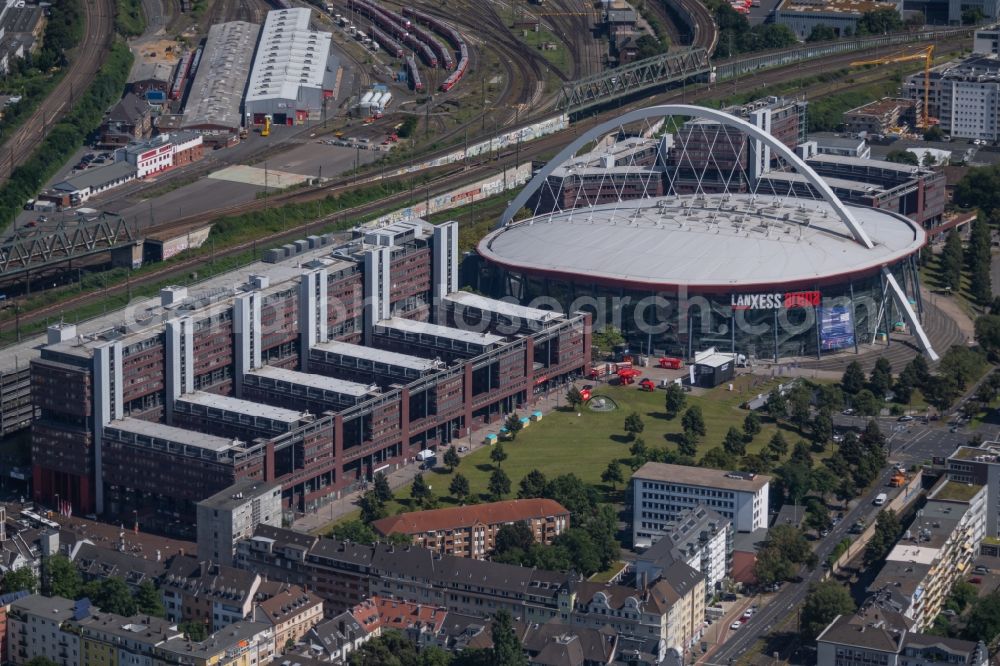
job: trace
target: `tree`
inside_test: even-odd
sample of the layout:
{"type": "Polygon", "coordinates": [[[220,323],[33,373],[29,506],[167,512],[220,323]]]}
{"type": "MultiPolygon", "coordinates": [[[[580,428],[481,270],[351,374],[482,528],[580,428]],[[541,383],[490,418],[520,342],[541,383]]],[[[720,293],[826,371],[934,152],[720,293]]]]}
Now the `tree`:
{"type": "Polygon", "coordinates": [[[862,367],[858,361],[851,361],[846,368],[841,380],[841,387],[846,394],[854,396],[864,388],[865,384],[865,377],[862,367]]]}
{"type": "Polygon", "coordinates": [[[426,502],[432,494],[432,490],[428,485],[422,473],[417,473],[414,477],[411,488],[410,494],[412,499],[419,504],[426,502]]]}
{"type": "Polygon", "coordinates": [[[95,606],[103,611],[125,616],[131,616],[137,614],[137,603],[128,587],[122,579],[117,577],[110,577],[100,580],[92,581],[84,585],[82,589],[83,594],[88,597],[95,606]]]}
{"type": "Polygon", "coordinates": [[[491,665],[499,666],[527,666],[527,659],[520,641],[514,630],[512,615],[506,610],[501,610],[494,615],[491,631],[491,635],[493,644],[491,665]]]}
{"type": "Polygon", "coordinates": [[[885,157],[886,161],[897,163],[919,166],[919,159],[915,153],[907,150],[897,148],[889,151],[885,157]]]}
{"type": "Polygon", "coordinates": [[[518,499],[527,499],[544,497],[545,495],[548,482],[544,474],[535,468],[522,478],[519,484],[518,499]]]}
{"type": "Polygon", "coordinates": [[[612,460],[601,474],[601,480],[605,483],[612,485],[612,490],[616,490],[617,484],[624,482],[624,478],[622,472],[620,464],[617,460],[612,460]]]}
{"type": "Polygon", "coordinates": [[[832,412],[842,409],[844,404],[844,393],[840,386],[832,384],[822,384],[817,387],[815,395],[815,400],[817,409],[832,412]]]}
{"type": "Polygon", "coordinates": [[[583,397],[579,389],[574,385],[570,385],[570,386],[566,393],[565,398],[568,406],[574,411],[583,403],[583,397]]]}
{"type": "Polygon", "coordinates": [[[685,434],[689,434],[696,442],[698,438],[707,435],[707,430],[701,408],[697,405],[691,405],[684,413],[682,420],[682,428],[685,434]]]}
{"type": "Polygon", "coordinates": [[[810,420],[810,412],[812,397],[812,392],[806,385],[799,383],[794,386],[788,393],[787,399],[791,414],[791,420],[798,428],[803,433],[810,420]]]}
{"type": "Polygon", "coordinates": [[[624,429],[629,438],[633,439],[644,430],[644,423],[639,414],[633,411],[626,418],[624,424],[624,429]]]}
{"type": "Polygon", "coordinates": [[[161,593],[151,581],[147,580],[140,584],[135,596],[136,607],[140,613],[154,617],[165,618],[166,614],[162,599],[161,593]]]}
{"type": "Polygon", "coordinates": [[[525,521],[517,521],[513,523],[504,525],[498,530],[495,540],[495,545],[494,550],[495,554],[502,554],[517,549],[525,552],[530,550],[535,541],[531,528],[525,521]]]}
{"type": "Polygon", "coordinates": [[[365,493],[358,501],[361,513],[360,517],[363,522],[367,524],[385,517],[388,515],[385,505],[379,498],[374,489],[365,493]]]}
{"type": "Polygon", "coordinates": [[[821,410],[812,421],[812,441],[822,448],[833,436],[833,423],[831,414],[825,410],[821,410]]]}
{"type": "Polygon", "coordinates": [[[338,524],[333,527],[330,532],[330,536],[337,539],[362,544],[368,544],[373,543],[379,539],[373,528],[361,520],[350,520],[338,524]]]}
{"type": "Polygon", "coordinates": [[[637,57],[640,59],[650,58],[666,51],[667,45],[653,36],[648,34],[644,34],[636,40],[635,45],[638,53],[637,57]]]}
{"type": "Polygon", "coordinates": [[[760,433],[762,429],[761,420],[756,411],[750,410],[744,419],[743,426],[744,439],[749,442],[760,433]]]}
{"type": "Polygon", "coordinates": [[[758,584],[764,587],[768,587],[779,581],[789,580],[795,574],[795,568],[792,562],[785,557],[781,552],[773,548],[764,548],[759,552],[754,565],[754,576],[758,584]]]}
{"type": "Polygon", "coordinates": [[[453,477],[449,486],[449,493],[463,505],[468,500],[470,493],[470,485],[468,479],[460,473],[456,473],[453,477]]]}
{"type": "Polygon", "coordinates": [[[806,465],[792,461],[789,461],[778,470],[778,474],[782,482],[782,486],[785,492],[787,499],[797,504],[811,491],[811,480],[810,468],[806,465]]]}
{"type": "Polygon", "coordinates": [[[886,8],[865,12],[857,22],[857,35],[879,35],[899,31],[903,26],[902,18],[897,10],[893,8],[886,8]]]}
{"type": "Polygon", "coordinates": [[[953,378],[946,376],[937,376],[934,381],[928,383],[923,390],[924,396],[928,403],[941,412],[947,411],[958,397],[961,392],[953,378]]]}
{"type": "Polygon", "coordinates": [[[801,625],[803,634],[810,640],[814,640],[830,622],[839,615],[848,615],[854,612],[855,604],[847,589],[832,580],[813,584],[805,600],[801,613],[801,625]]]}
{"type": "Polygon", "coordinates": [[[923,135],[924,141],[941,141],[944,137],[944,133],[939,125],[933,125],[925,130],[923,135]]]}
{"type": "Polygon", "coordinates": [[[864,555],[864,561],[867,566],[871,566],[883,560],[896,543],[902,533],[902,526],[894,511],[881,510],[877,516],[875,529],[873,535],[866,548],[864,555]]]}
{"type": "Polygon", "coordinates": [[[382,503],[386,503],[393,499],[393,493],[389,485],[388,478],[384,472],[377,472],[374,477],[373,490],[376,496],[382,503]]]}
{"type": "Polygon", "coordinates": [[[940,276],[942,286],[953,291],[958,291],[961,286],[961,273],[963,262],[963,257],[961,236],[957,230],[952,230],[949,234],[939,260],[940,276]]]}
{"type": "Polygon", "coordinates": [[[804,522],[805,526],[819,533],[830,528],[832,524],[829,510],[823,502],[816,500],[808,502],[806,509],[806,516],[804,522]]]}
{"type": "Polygon", "coordinates": [[[502,443],[498,443],[490,451],[490,460],[495,463],[498,469],[503,461],[507,459],[508,455],[505,451],[502,443]]]}
{"type": "Polygon", "coordinates": [[[629,449],[630,455],[637,459],[645,461],[648,456],[648,448],[644,439],[637,436],[633,441],[629,449]]]}
{"type": "Polygon", "coordinates": [[[723,449],[731,456],[742,457],[746,452],[746,445],[743,434],[732,425],[727,432],[723,442],[723,449]]]}
{"type": "Polygon", "coordinates": [[[496,467],[491,474],[488,485],[488,490],[492,500],[497,501],[501,500],[504,496],[510,493],[511,487],[510,479],[507,475],[501,468],[496,467]]]}
{"type": "Polygon", "coordinates": [[[682,456],[689,457],[694,457],[697,453],[697,439],[693,434],[685,431],[679,435],[678,444],[678,451],[682,456]]]}
{"type": "Polygon", "coordinates": [[[808,469],[812,467],[812,456],[810,452],[810,448],[806,442],[802,440],[798,440],[794,446],[789,461],[790,463],[802,465],[808,469]]]}
{"type": "Polygon", "coordinates": [[[876,395],[868,389],[862,389],[853,397],[853,405],[858,414],[866,416],[875,416],[881,411],[883,404],[882,398],[876,395]]]}
{"type": "Polygon", "coordinates": [[[812,29],[806,40],[808,42],[829,41],[837,38],[836,30],[828,26],[820,24],[816,24],[812,29]]]}
{"type": "Polygon", "coordinates": [[[765,454],[750,454],[743,457],[740,463],[740,470],[753,473],[766,473],[770,471],[772,466],[771,460],[765,454]]]}
{"type": "Polygon", "coordinates": [[[1000,168],[996,165],[982,167],[974,167],[967,170],[965,174],[956,185],[954,195],[955,204],[965,207],[976,207],[989,216],[1000,207],[1000,168]]]}
{"type": "Polygon", "coordinates": [[[668,419],[674,419],[683,409],[686,402],[686,395],[682,387],[678,383],[671,382],[666,389],[665,394],[665,409],[668,419]]]}
{"type": "Polygon", "coordinates": [[[606,326],[601,330],[592,334],[592,345],[596,348],[606,353],[611,351],[616,347],[624,344],[625,340],[620,330],[612,326],[606,326]]]}
{"type": "Polygon", "coordinates": [[[768,415],[777,422],[783,419],[787,416],[787,401],[783,392],[776,387],[769,392],[767,401],[764,408],[768,415]]]}
{"type": "Polygon", "coordinates": [[[788,450],[788,444],[780,430],[778,430],[769,441],[767,447],[768,452],[774,460],[779,460],[787,454],[788,450]]]}
{"type": "Polygon", "coordinates": [[[55,555],[44,560],[42,569],[44,578],[43,587],[44,593],[49,596],[58,596],[69,599],[76,599],[83,583],[79,570],[73,562],[63,555],[55,555]]]}
{"type": "Polygon", "coordinates": [[[827,467],[821,465],[811,470],[811,486],[813,491],[819,493],[821,497],[825,497],[826,495],[835,491],[841,479],[827,467]]]}
{"type": "Polygon", "coordinates": [[[965,629],[962,633],[965,639],[977,641],[981,640],[987,644],[991,644],[1000,633],[1000,592],[994,591],[977,601],[969,614],[965,629]]]}
{"type": "Polygon", "coordinates": [[[892,384],[892,368],[888,359],[884,357],[879,357],[876,362],[869,377],[869,388],[877,397],[883,397],[889,390],[892,384]]]}
{"type": "Polygon", "coordinates": [[[725,451],[722,447],[713,447],[707,451],[699,462],[699,466],[720,469],[731,469],[733,466],[733,457],[725,451]]]}
{"type": "Polygon", "coordinates": [[[38,582],[34,574],[30,568],[26,567],[21,568],[5,573],[2,580],[2,589],[4,594],[25,590],[31,593],[37,592],[38,582]]]}
{"type": "Polygon", "coordinates": [[[460,465],[460,459],[457,450],[453,444],[446,451],[442,459],[451,472],[460,465]]]}
{"type": "Polygon", "coordinates": [[[507,436],[512,440],[516,439],[517,434],[523,429],[523,423],[520,416],[516,413],[513,413],[505,420],[504,425],[507,429],[507,436]]]}

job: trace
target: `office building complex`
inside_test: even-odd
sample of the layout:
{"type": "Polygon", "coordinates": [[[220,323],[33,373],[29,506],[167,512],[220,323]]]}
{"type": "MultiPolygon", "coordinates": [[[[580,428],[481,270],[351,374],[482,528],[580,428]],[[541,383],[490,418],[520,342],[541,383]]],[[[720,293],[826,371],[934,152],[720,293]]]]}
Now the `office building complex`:
{"type": "Polygon", "coordinates": [[[261,524],[282,526],[281,484],[248,480],[236,484],[198,503],[196,512],[197,528],[198,558],[232,566],[236,543],[241,539],[251,537],[256,526],[261,524]]]}
{"type": "MultiPolygon", "coordinates": [[[[147,526],[174,514],[193,518],[195,504],[238,483],[280,484],[283,510],[311,511],[376,472],[396,467],[419,452],[466,436],[471,428],[527,404],[535,392],[579,374],[591,357],[585,315],[553,314],[480,297],[457,326],[447,324],[460,300],[446,298],[458,290],[456,223],[433,226],[418,219],[357,234],[341,246],[315,236],[266,254],[264,262],[208,280],[196,288],[172,287],[136,305],[130,322],[120,312],[82,326],[54,326],[31,364],[32,398],[40,412],[32,431],[33,498],[50,504],[57,495],[78,513],[139,514],[147,526]],[[524,328],[509,329],[510,318],[525,322],[524,328]]],[[[217,543],[218,561],[226,561],[226,547],[241,529],[219,525],[217,543]]],[[[38,344],[37,340],[24,344],[27,357],[38,344]]]]}
{"type": "Polygon", "coordinates": [[[633,508],[633,543],[652,543],[667,534],[686,511],[700,505],[704,505],[732,522],[733,529],[738,532],[748,532],[767,527],[770,476],[743,472],[732,472],[687,466],[651,462],[645,464],[634,473],[632,478],[633,508]]]}

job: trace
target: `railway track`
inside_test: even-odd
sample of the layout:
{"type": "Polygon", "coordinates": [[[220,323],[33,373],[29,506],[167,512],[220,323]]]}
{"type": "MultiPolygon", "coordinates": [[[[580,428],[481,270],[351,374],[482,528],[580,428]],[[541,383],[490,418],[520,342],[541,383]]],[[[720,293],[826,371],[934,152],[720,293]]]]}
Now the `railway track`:
{"type": "Polygon", "coordinates": [[[6,182],[15,168],[26,162],[48,134],[49,129],[66,113],[70,110],[78,95],[82,94],[94,79],[107,56],[113,35],[114,0],[89,0],[81,3],[84,13],[85,24],[82,39],[64,77],[47,96],[28,120],[17,129],[0,148],[0,183],[6,182]]]}

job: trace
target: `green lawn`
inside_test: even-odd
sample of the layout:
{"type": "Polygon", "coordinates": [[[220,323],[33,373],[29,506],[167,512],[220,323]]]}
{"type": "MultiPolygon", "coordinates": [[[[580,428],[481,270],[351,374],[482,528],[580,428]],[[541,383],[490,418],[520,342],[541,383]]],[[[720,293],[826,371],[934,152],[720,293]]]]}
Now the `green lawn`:
{"type": "MultiPolygon", "coordinates": [[[[597,385],[595,395],[609,396],[620,407],[612,412],[597,413],[583,407],[578,414],[567,410],[553,411],[521,432],[514,441],[503,443],[509,458],[501,464],[512,483],[512,496],[516,495],[518,483],[530,471],[537,468],[549,478],[571,472],[602,490],[609,501],[620,500],[621,485],[616,492],[600,481],[601,474],[611,460],[630,458],[629,443],[623,431],[624,418],[633,411],[639,412],[645,424],[642,436],[649,448],[677,448],[670,436],[681,432],[680,417],[668,421],[664,412],[664,391],[644,392],[633,386],[622,387],[597,385]]],[[[779,382],[773,379],[744,375],[734,381],[734,391],[730,392],[723,386],[699,395],[688,394],[687,405],[700,405],[708,433],[699,444],[698,458],[711,447],[720,446],[729,427],[741,428],[747,412],[738,405],[759,393],[766,393],[779,382]]],[[[479,494],[484,501],[492,464],[489,447],[482,447],[463,458],[457,470],[467,477],[473,494],[479,494]]],[[[453,475],[442,466],[424,475],[444,507],[455,502],[447,493],[453,475]]],[[[776,430],[775,423],[765,420],[761,432],[747,447],[748,454],[758,452],[765,446],[776,430]]],[[[387,508],[390,514],[410,510],[410,485],[397,489],[396,498],[387,508]]],[[[800,437],[798,432],[782,423],[790,448],[800,437]]],[[[626,483],[631,471],[627,465],[622,465],[626,483]]],[[[357,518],[356,512],[343,519],[357,518]]],[[[439,465],[443,455],[439,452],[439,465]]]]}

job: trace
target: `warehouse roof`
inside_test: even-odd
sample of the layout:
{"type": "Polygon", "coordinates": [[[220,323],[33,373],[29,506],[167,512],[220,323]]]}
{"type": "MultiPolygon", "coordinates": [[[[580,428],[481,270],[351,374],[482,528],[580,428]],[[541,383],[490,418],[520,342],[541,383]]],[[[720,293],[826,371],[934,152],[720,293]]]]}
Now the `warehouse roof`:
{"type": "MultiPolygon", "coordinates": [[[[662,287],[681,285],[721,291],[775,286],[814,285],[823,280],[843,279],[844,275],[873,273],[920,250],[926,237],[924,231],[901,215],[865,207],[846,205],[874,243],[870,250],[854,240],[832,206],[825,201],[800,198],[775,199],[731,194],[673,196],[641,199],[541,215],[495,230],[479,243],[478,253],[489,261],[514,270],[572,280],[584,275],[597,282],[662,287]]],[[[822,156],[824,162],[852,159],[822,156]]]]}
{"type": "Polygon", "coordinates": [[[241,124],[240,106],[250,66],[251,58],[260,29],[258,25],[240,21],[212,25],[185,108],[183,126],[189,128],[214,128],[237,129],[241,124]]]}
{"type": "Polygon", "coordinates": [[[131,70],[128,79],[129,83],[152,80],[169,83],[172,77],[175,65],[167,62],[149,61],[137,60],[131,70]]]}
{"type": "Polygon", "coordinates": [[[247,103],[270,99],[299,99],[299,87],[322,88],[326,72],[332,34],[308,30],[311,11],[308,7],[270,11],[264,24],[251,75],[246,98],[247,103]]]}

